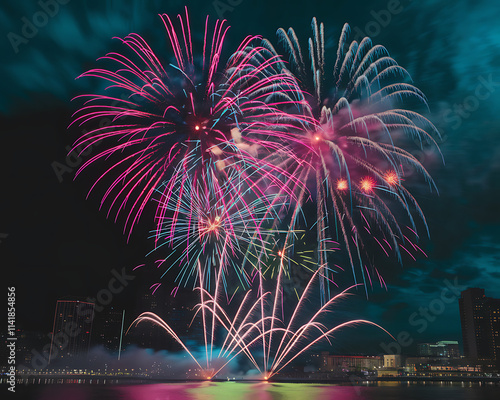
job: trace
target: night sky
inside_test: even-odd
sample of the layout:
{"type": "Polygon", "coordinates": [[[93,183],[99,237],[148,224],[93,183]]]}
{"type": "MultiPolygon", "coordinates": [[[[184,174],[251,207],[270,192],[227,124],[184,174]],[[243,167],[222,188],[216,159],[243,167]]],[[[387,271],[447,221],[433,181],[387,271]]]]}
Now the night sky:
{"type": "MultiPolygon", "coordinates": [[[[389,289],[374,288],[367,301],[361,290],[346,308],[353,316],[370,319],[384,326],[394,334],[406,329],[417,342],[461,339],[458,300],[448,304],[422,332],[417,332],[420,326],[409,322],[412,314],[439,298],[446,281],[459,283],[459,290],[469,287],[485,287],[487,296],[500,297],[500,139],[500,8],[498,1],[476,0],[400,0],[398,11],[382,26],[377,21],[378,10],[386,10],[392,1],[285,1],[243,0],[223,15],[232,27],[225,48],[233,50],[247,34],[260,34],[274,41],[277,28],[293,26],[302,37],[309,34],[311,17],[316,16],[325,23],[327,52],[335,52],[339,33],[344,22],[349,22],[355,35],[359,29],[372,36],[375,43],[384,45],[398,62],[410,72],[415,83],[427,96],[431,112],[430,117],[443,135],[440,147],[445,159],[445,166],[432,154],[418,153],[439,187],[439,196],[417,187],[413,190],[428,219],[431,239],[421,242],[429,258],[405,261],[404,266],[378,263],[389,289]]],[[[25,19],[31,20],[40,8],[36,1],[4,1],[0,7],[0,24],[2,28],[0,75],[1,79],[0,110],[2,139],[0,149],[2,188],[0,199],[0,260],[4,285],[17,287],[18,321],[22,329],[50,332],[56,299],[64,297],[91,297],[108,284],[113,269],[130,271],[142,262],[152,244],[146,239],[148,227],[140,225],[128,242],[121,225],[107,219],[104,211],[98,212],[99,196],[85,197],[94,176],[86,173],[74,181],[76,168],[59,176],[54,172],[54,163],[64,164],[68,147],[80,132],[66,129],[77,106],[71,102],[72,97],[97,89],[94,82],[75,80],[76,76],[96,65],[95,59],[118,46],[114,36],[122,37],[132,31],[142,34],[157,51],[167,50],[164,32],[158,13],[178,14],[186,3],[190,8],[192,28],[203,27],[205,14],[217,19],[217,11],[212,1],[91,1],[69,0],[31,37],[19,41],[25,19]]],[[[132,284],[112,301],[118,307],[131,307],[135,297],[155,281],[148,269],[139,269],[132,284]]],[[[360,331],[356,337],[365,343],[346,341],[338,352],[381,352],[378,344],[385,337],[367,338],[360,331]]],[[[156,293],[165,297],[170,292],[166,288],[156,293]]]]}

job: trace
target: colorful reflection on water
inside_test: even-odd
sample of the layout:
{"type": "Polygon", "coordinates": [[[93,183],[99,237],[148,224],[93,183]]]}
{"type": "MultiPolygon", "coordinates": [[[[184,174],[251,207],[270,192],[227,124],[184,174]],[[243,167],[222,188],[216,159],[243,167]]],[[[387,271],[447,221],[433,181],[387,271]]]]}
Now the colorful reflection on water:
{"type": "MultiPolygon", "coordinates": [[[[331,399],[340,400],[349,400],[354,399],[365,400],[430,400],[443,399],[466,400],[474,399],[487,400],[498,400],[500,396],[500,386],[494,384],[462,383],[431,383],[381,382],[358,386],[346,385],[258,382],[191,382],[189,383],[167,383],[107,386],[89,385],[49,385],[36,388],[38,395],[29,397],[39,400],[89,400],[93,399],[114,400],[327,400],[331,399]]],[[[30,388],[35,390],[34,385],[30,388]]]]}

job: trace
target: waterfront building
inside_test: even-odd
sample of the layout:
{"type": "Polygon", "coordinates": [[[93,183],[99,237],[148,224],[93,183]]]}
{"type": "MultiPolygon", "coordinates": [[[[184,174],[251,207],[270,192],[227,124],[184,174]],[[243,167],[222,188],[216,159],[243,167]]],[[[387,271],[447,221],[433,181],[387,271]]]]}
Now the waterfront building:
{"type": "Polygon", "coordinates": [[[76,300],[58,300],[56,304],[50,348],[49,360],[63,359],[79,355],[87,355],[90,347],[94,310],[94,303],[76,300]]]}
{"type": "Polygon", "coordinates": [[[469,288],[461,293],[459,300],[461,322],[464,351],[465,357],[474,360],[493,360],[500,361],[500,299],[486,297],[484,289],[478,288],[469,288]]]}
{"type": "Polygon", "coordinates": [[[320,370],[324,372],[344,372],[367,371],[371,371],[383,366],[383,359],[379,356],[357,356],[335,355],[331,355],[327,352],[321,352],[321,365],[320,370]]]}

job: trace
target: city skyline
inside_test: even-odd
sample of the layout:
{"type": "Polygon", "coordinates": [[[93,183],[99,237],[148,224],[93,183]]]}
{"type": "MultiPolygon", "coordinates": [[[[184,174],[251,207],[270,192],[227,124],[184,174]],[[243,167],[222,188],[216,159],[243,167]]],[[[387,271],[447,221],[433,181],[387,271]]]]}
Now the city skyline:
{"type": "MultiPolygon", "coordinates": [[[[63,299],[56,302],[53,330],[47,334],[46,332],[30,332],[31,336],[37,335],[41,342],[30,349],[32,354],[39,354],[44,337],[51,337],[49,361],[57,361],[62,355],[68,358],[84,354],[93,347],[102,346],[112,356],[117,356],[119,349],[119,344],[123,343],[122,350],[139,347],[156,351],[165,350],[176,353],[182,353],[183,349],[177,345],[165,332],[152,326],[134,330],[128,337],[123,337],[122,325],[125,311],[110,305],[96,313],[93,308],[95,304],[74,300],[63,299]],[[64,339],[62,345],[56,346],[56,355],[52,356],[55,337],[59,336],[65,329],[65,324],[71,324],[72,328],[85,329],[72,337],[68,335],[68,340],[64,339]]],[[[477,337],[478,346],[482,346],[484,353],[472,353],[465,344],[469,333],[464,320],[464,310],[458,317],[462,319],[463,327],[461,333],[464,341],[451,341],[440,338],[433,343],[416,342],[414,348],[402,348],[401,355],[407,357],[431,357],[458,358],[462,356],[469,360],[489,358],[495,359],[496,353],[491,355],[491,336],[477,337]]],[[[201,329],[196,335],[190,325],[189,307],[180,304],[178,299],[173,297],[167,300],[156,297],[149,293],[143,293],[133,310],[132,315],[139,314],[145,310],[157,313],[162,316],[178,331],[181,336],[202,343],[201,329]]],[[[471,296],[470,302],[476,300],[476,305],[480,304],[484,309],[476,308],[475,315],[495,314],[498,310],[492,310],[488,300],[484,295],[484,289],[470,288],[463,292],[458,301],[463,308],[464,296],[471,296]]],[[[356,352],[349,354],[337,351],[331,357],[352,357],[356,358],[371,357],[375,360],[380,360],[381,365],[387,366],[383,358],[385,354],[376,348],[371,352],[356,352]]],[[[22,354],[26,365],[30,354],[29,347],[25,347],[22,354]]],[[[318,351],[327,346],[320,346],[314,350],[318,351]]],[[[375,364],[368,362],[372,367],[379,362],[374,360],[375,364]]]]}
{"type": "MultiPolygon", "coordinates": [[[[185,356],[184,351],[178,348],[163,352],[167,348],[164,333],[162,338],[158,335],[159,331],[145,330],[131,336],[124,346],[124,355],[129,358],[125,365],[116,360],[117,350],[116,344],[122,340],[116,332],[120,331],[122,314],[111,305],[108,309],[102,310],[97,320],[92,316],[92,321],[100,329],[94,329],[91,347],[99,345],[108,350],[108,355],[95,353],[90,357],[76,351],[70,340],[76,338],[80,340],[79,349],[91,336],[71,337],[59,350],[64,357],[55,357],[52,367],[49,362],[44,368],[32,369],[28,361],[29,346],[22,346],[20,354],[26,362],[18,367],[23,374],[34,373],[59,374],[72,374],[77,371],[84,375],[117,374],[125,373],[131,376],[174,378],[173,371],[169,371],[170,357],[185,356]],[[149,353],[151,360],[149,365],[147,358],[142,361],[142,368],[132,368],[128,352],[137,353],[138,347],[154,349],[160,357],[149,353]],[[111,361],[113,366],[108,366],[111,361]]],[[[457,341],[440,340],[433,343],[418,343],[417,353],[387,354],[372,354],[355,355],[332,353],[319,348],[307,353],[303,358],[299,359],[283,372],[284,376],[292,376],[301,377],[301,370],[309,370],[309,378],[326,379],[351,373],[359,374],[364,373],[373,377],[398,377],[402,373],[411,376],[446,376],[467,377],[491,370],[496,371],[496,367],[480,357],[462,356],[457,341]]],[[[64,299],[57,302],[54,326],[60,331],[64,329],[64,323],[82,327],[86,325],[83,319],[90,316],[89,309],[93,310],[94,304],[64,299]]],[[[162,314],[162,311],[169,315],[173,326],[179,327],[187,322],[185,310],[182,317],[176,316],[175,309],[179,304],[158,304],[158,300],[149,294],[144,294],[138,302],[138,308],[143,307],[162,314]]],[[[463,304],[463,299],[472,294],[471,300],[480,300],[485,309],[476,307],[475,312],[478,315],[491,311],[491,307],[484,297],[484,289],[470,288],[463,292],[459,302],[463,304]]],[[[468,326],[464,325],[463,335],[466,336],[468,326]]],[[[186,329],[185,335],[192,337],[186,329]]],[[[179,309],[185,309],[182,304],[179,309]]],[[[31,351],[33,355],[39,353],[31,351]]]]}

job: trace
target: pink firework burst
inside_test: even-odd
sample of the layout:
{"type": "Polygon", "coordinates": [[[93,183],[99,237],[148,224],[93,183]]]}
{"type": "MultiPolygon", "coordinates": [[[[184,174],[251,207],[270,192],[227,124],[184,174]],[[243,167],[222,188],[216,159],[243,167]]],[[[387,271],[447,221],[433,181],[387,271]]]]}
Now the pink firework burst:
{"type": "MultiPolygon", "coordinates": [[[[124,219],[124,230],[130,233],[157,189],[162,186],[162,202],[170,198],[174,188],[184,184],[188,175],[192,180],[203,179],[203,172],[208,168],[214,170],[219,180],[229,181],[229,169],[238,171],[239,177],[256,196],[262,195],[263,181],[267,187],[278,181],[275,165],[266,162],[260,153],[275,150],[276,142],[267,140],[270,133],[282,131],[287,124],[277,106],[284,104],[295,83],[293,78],[276,72],[277,58],[269,57],[267,49],[251,46],[255,37],[247,37],[225,64],[222,57],[223,44],[229,28],[224,21],[217,20],[212,30],[207,16],[204,31],[204,39],[197,52],[192,39],[187,8],[185,14],[172,20],[167,14],[160,15],[170,42],[172,61],[166,62],[154,52],[145,39],[133,32],[121,40],[124,48],[123,53],[112,52],[101,58],[109,68],[96,68],[84,73],[80,77],[93,77],[107,83],[107,94],[88,94],[77,97],[84,100],[83,106],[76,112],[73,124],[89,126],[90,130],[76,141],[75,146],[81,153],[100,140],[99,152],[81,166],[76,175],[98,162],[104,165],[104,171],[97,179],[90,191],[100,185],[106,188],[101,200],[101,207],[108,208],[108,216],[114,212],[115,222],[121,214],[124,219]],[[100,127],[95,126],[104,119],[112,120],[111,124],[100,127]]],[[[287,171],[277,171],[285,176],[287,171]]]]}

